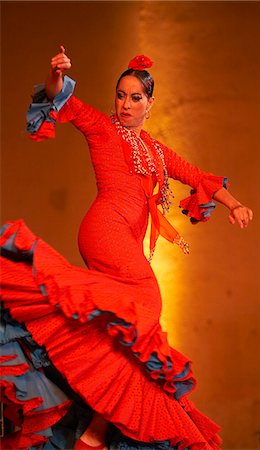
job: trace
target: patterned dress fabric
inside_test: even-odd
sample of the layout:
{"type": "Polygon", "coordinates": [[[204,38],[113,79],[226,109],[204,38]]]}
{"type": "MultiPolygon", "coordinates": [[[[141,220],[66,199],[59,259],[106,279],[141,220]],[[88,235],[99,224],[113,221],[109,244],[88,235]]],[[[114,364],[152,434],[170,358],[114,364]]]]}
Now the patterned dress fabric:
{"type": "MultiPolygon", "coordinates": [[[[188,358],[169,346],[167,335],[160,327],[161,297],[157,281],[151,267],[143,252],[143,241],[148,224],[149,200],[143,185],[144,176],[136,173],[131,158],[131,146],[118,135],[116,128],[109,117],[70,95],[59,110],[50,112],[47,119],[34,131],[33,138],[37,140],[53,136],[54,122],[70,122],[84,134],[88,144],[96,176],[98,192],[97,197],[81,223],[78,239],[80,252],[86,264],[86,269],[73,266],[47,244],[31,232],[22,220],[8,223],[3,227],[1,239],[2,252],[2,301],[14,320],[25,325],[35,342],[46,350],[52,363],[84,402],[107,419],[132,443],[139,442],[139,446],[152,445],[156,448],[176,447],[180,450],[218,449],[221,441],[218,435],[219,426],[197,410],[187,396],[196,383],[191,370],[191,362],[188,358]]],[[[191,186],[193,190],[190,197],[181,203],[185,211],[195,222],[208,220],[208,212],[212,207],[212,195],[226,183],[224,178],[205,173],[190,164],[168,148],[159,143],[162,149],[169,177],[191,186]]],[[[8,382],[8,367],[3,381],[6,389],[12,391],[12,381],[8,382]]],[[[148,147],[151,141],[150,135],[142,130],[141,136],[148,147]]],[[[64,415],[69,406],[67,398],[60,400],[64,406],[64,415]]],[[[16,448],[27,448],[16,440],[16,448]]],[[[150,179],[154,188],[156,180],[151,174],[150,179]]],[[[62,407],[52,404],[53,411],[62,407]]],[[[116,448],[127,448],[122,443],[116,448]]]]}

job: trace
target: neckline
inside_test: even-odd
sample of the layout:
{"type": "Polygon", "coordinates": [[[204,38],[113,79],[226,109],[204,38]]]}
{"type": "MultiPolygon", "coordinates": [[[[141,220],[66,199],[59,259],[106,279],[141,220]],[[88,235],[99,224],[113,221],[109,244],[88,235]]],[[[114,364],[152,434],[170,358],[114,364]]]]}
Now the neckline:
{"type": "Polygon", "coordinates": [[[147,134],[143,128],[140,130],[140,134],[138,136],[134,130],[130,129],[123,125],[121,123],[115,113],[110,116],[112,122],[116,127],[120,127],[122,131],[127,133],[132,137],[137,139],[143,139],[144,135],[146,135],[147,134]]]}

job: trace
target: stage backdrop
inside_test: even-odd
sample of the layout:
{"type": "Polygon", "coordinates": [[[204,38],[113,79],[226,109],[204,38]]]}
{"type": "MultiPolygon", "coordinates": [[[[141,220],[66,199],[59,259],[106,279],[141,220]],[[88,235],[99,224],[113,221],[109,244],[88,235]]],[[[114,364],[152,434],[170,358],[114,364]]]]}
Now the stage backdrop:
{"type": "MultiPolygon", "coordinates": [[[[239,200],[256,210],[258,205],[259,156],[260,2],[63,2],[56,2],[2,2],[2,198],[2,221],[23,217],[29,226],[75,264],[83,265],[77,249],[77,231],[82,218],[95,197],[95,181],[85,140],[70,124],[57,126],[57,139],[36,144],[28,139],[25,132],[25,114],[33,84],[44,81],[50,59],[63,43],[72,61],[71,76],[77,80],[76,96],[109,114],[113,106],[114,88],[118,76],[136,54],[145,53],[155,62],[152,71],[156,84],[155,92],[156,102],[146,128],[154,135],[190,161],[204,170],[229,177],[232,191],[239,200]]],[[[260,430],[258,419],[260,415],[258,350],[257,327],[259,319],[257,305],[259,278],[258,217],[246,231],[228,224],[228,211],[219,204],[209,223],[192,226],[178,208],[178,201],[187,196],[190,188],[172,182],[175,200],[169,217],[191,245],[191,256],[184,256],[177,247],[159,239],[153,267],[159,280],[164,301],[162,325],[168,331],[171,343],[194,360],[194,370],[199,382],[198,388],[192,396],[198,407],[223,426],[224,449],[258,449],[260,430]]]]}

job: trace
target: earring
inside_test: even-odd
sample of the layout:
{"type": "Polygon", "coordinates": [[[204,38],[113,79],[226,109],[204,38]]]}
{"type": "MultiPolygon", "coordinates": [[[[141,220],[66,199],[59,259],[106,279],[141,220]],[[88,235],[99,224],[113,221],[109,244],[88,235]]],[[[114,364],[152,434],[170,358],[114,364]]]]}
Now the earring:
{"type": "Polygon", "coordinates": [[[145,117],[147,119],[149,119],[151,116],[150,111],[148,110],[146,110],[145,117]]]}

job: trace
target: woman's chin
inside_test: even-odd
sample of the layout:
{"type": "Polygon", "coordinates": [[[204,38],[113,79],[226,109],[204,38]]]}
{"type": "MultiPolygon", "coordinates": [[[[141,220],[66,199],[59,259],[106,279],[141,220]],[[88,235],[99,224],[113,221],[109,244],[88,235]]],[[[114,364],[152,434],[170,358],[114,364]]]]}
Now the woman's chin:
{"type": "Polygon", "coordinates": [[[133,121],[131,120],[131,116],[120,115],[119,118],[120,123],[124,126],[133,126],[133,122],[132,124],[133,121]]]}

